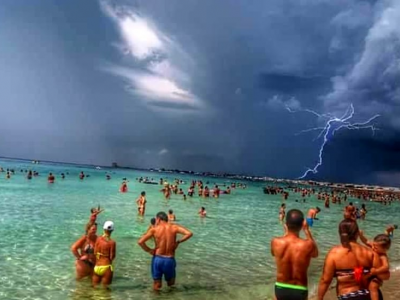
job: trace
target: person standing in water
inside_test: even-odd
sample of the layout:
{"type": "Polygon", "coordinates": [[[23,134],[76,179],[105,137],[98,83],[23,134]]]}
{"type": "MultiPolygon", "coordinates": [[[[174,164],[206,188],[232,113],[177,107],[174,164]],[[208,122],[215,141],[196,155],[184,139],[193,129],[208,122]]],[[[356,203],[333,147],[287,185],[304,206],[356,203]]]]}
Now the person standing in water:
{"type": "Polygon", "coordinates": [[[175,283],[176,274],[175,267],[176,269],[175,252],[179,245],[189,239],[193,236],[192,232],[181,226],[174,224],[168,223],[168,215],[164,212],[159,212],[156,216],[156,227],[150,229],[139,239],[138,243],[141,248],[153,256],[151,269],[153,280],[153,289],[158,292],[162,286],[162,277],[164,276],[168,286],[173,286],[175,283]],[[152,238],[156,239],[154,244],[158,246],[154,249],[149,248],[145,243],[152,238]],[[184,236],[178,241],[177,239],[178,233],[184,236]]]}
{"type": "Polygon", "coordinates": [[[285,217],[285,214],[286,204],[284,203],[282,204],[281,205],[279,213],[279,218],[280,222],[283,222],[285,217]]]}
{"type": "Polygon", "coordinates": [[[318,220],[317,215],[320,211],[321,211],[319,207],[315,207],[317,208],[313,208],[309,209],[306,220],[309,227],[311,227],[313,226],[313,222],[314,220],[318,220]]]}
{"type": "Polygon", "coordinates": [[[111,235],[114,230],[114,223],[111,221],[106,221],[103,226],[104,232],[102,236],[97,238],[94,250],[96,257],[96,266],[95,264],[92,280],[93,287],[95,287],[102,282],[103,287],[107,289],[112,282],[114,270],[112,263],[116,256],[116,242],[111,239],[111,235]]]}
{"type": "Polygon", "coordinates": [[[307,222],[305,222],[303,213],[296,209],[292,209],[286,214],[285,234],[281,237],[276,237],[271,240],[271,253],[275,258],[277,268],[277,272],[275,288],[275,295],[277,300],[306,300],[308,297],[308,281],[307,272],[312,258],[318,257],[318,248],[309,229],[307,222]],[[307,239],[301,239],[299,236],[302,229],[304,230],[307,239]]]}
{"type": "Polygon", "coordinates": [[[139,197],[136,201],[138,208],[138,213],[140,216],[144,216],[146,207],[147,200],[146,199],[146,193],[143,191],[139,197]]]}

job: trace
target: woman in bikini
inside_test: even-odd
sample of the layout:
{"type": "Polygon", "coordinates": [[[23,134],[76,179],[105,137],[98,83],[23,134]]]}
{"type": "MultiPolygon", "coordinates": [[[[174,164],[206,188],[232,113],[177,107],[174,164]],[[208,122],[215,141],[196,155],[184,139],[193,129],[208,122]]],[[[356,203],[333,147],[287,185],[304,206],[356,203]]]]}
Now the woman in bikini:
{"type": "Polygon", "coordinates": [[[71,248],[71,251],[76,258],[76,279],[79,280],[83,278],[88,276],[92,276],[95,263],[96,259],[95,260],[94,250],[95,244],[97,240],[97,225],[95,222],[88,230],[86,235],[84,235],[73,244],[71,248]]]}
{"type": "Polygon", "coordinates": [[[323,300],[326,293],[334,277],[336,277],[336,291],[339,300],[370,300],[371,298],[368,288],[369,283],[368,280],[370,268],[378,268],[380,265],[379,257],[372,250],[357,243],[359,235],[359,229],[356,221],[349,218],[342,221],[339,225],[339,230],[341,245],[335,246],[329,251],[325,259],[325,263],[318,290],[318,300],[323,300]]]}

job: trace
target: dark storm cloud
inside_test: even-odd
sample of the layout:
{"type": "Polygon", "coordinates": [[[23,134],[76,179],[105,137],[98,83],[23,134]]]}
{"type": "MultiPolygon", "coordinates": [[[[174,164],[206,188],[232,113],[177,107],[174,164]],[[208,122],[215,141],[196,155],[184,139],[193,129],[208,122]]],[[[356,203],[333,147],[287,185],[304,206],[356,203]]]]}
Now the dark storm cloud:
{"type": "Polygon", "coordinates": [[[302,90],[314,90],[319,88],[322,86],[326,86],[330,84],[329,78],[325,78],[314,76],[315,77],[297,76],[288,74],[270,73],[260,74],[260,86],[265,89],[279,93],[284,94],[293,94],[301,91],[302,90]]]}
{"type": "Polygon", "coordinates": [[[14,0],[4,0],[0,9],[0,40],[7,40],[6,47],[0,47],[0,77],[2,125],[0,129],[0,155],[45,158],[107,164],[116,161],[123,165],[248,173],[291,178],[299,176],[316,161],[320,144],[313,134],[295,135],[301,130],[321,125],[321,120],[305,113],[289,114],[282,104],[342,115],[351,102],[355,104],[357,120],[361,121],[378,113],[382,115],[378,122],[382,130],[374,136],[362,131],[337,134],[329,143],[317,179],[380,182],[388,178],[387,172],[396,172],[400,167],[396,164],[391,150],[381,145],[397,144],[396,132],[400,129],[399,51],[400,9],[398,1],[321,0],[259,1],[233,1],[229,4],[219,1],[83,1],[30,1],[30,5],[14,0]],[[379,154],[385,156],[382,163],[375,163],[379,154]]]}

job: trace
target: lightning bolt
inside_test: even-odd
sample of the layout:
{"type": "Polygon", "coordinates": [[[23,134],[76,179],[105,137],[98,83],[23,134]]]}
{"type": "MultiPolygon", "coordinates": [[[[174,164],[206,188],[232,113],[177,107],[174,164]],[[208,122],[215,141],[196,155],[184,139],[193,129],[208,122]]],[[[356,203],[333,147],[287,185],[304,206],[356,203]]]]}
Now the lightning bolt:
{"type": "Polygon", "coordinates": [[[325,126],[306,129],[299,132],[298,134],[314,131],[319,131],[319,135],[317,136],[316,140],[324,137],[319,149],[319,158],[317,164],[312,168],[308,168],[304,173],[299,179],[303,179],[310,173],[314,174],[318,173],[318,169],[323,163],[323,155],[324,149],[329,139],[333,137],[335,133],[342,129],[354,130],[367,129],[371,129],[373,136],[378,128],[376,128],[372,122],[381,115],[376,115],[363,122],[352,123],[351,120],[353,117],[355,112],[353,104],[351,104],[342,117],[339,118],[331,114],[321,114],[309,109],[294,110],[286,105],[286,108],[290,113],[305,112],[312,114],[322,119],[326,119],[325,126]]]}

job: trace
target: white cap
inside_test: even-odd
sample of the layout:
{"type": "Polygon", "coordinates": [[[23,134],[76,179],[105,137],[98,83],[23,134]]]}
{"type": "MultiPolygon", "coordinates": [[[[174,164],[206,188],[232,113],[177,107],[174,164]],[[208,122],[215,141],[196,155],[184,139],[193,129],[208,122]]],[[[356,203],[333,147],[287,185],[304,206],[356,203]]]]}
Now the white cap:
{"type": "Polygon", "coordinates": [[[104,231],[105,230],[112,231],[114,230],[114,223],[111,221],[106,221],[103,226],[104,231]]]}

